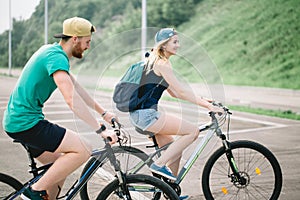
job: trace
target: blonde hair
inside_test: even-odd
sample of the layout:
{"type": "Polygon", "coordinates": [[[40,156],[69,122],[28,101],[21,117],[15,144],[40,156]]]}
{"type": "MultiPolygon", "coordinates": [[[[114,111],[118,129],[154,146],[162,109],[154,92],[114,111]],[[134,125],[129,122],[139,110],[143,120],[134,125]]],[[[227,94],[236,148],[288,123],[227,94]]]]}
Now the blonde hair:
{"type": "Polygon", "coordinates": [[[168,60],[167,59],[164,53],[163,45],[164,45],[171,39],[169,38],[159,43],[152,49],[151,50],[150,54],[148,58],[146,58],[146,74],[147,74],[152,70],[154,65],[156,61],[160,59],[164,60],[168,60]]]}
{"type": "Polygon", "coordinates": [[[156,34],[154,38],[155,40],[155,47],[151,50],[150,54],[147,58],[146,61],[146,65],[145,70],[146,68],[146,74],[153,70],[153,66],[154,66],[156,61],[160,59],[165,60],[167,60],[168,59],[165,54],[163,46],[170,40],[172,36],[177,35],[177,33],[174,28],[164,28],[159,31],[156,34]]]}

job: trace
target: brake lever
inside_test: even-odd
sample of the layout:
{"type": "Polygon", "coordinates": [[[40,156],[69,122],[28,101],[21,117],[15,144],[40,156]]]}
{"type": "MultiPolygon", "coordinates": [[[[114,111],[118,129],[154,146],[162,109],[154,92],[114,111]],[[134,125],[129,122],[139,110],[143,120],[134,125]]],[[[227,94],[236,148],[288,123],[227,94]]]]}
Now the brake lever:
{"type": "Polygon", "coordinates": [[[121,124],[114,118],[113,117],[111,121],[112,125],[112,128],[114,128],[114,131],[118,137],[118,140],[120,140],[119,136],[121,135],[120,128],[121,128],[121,124]]]}

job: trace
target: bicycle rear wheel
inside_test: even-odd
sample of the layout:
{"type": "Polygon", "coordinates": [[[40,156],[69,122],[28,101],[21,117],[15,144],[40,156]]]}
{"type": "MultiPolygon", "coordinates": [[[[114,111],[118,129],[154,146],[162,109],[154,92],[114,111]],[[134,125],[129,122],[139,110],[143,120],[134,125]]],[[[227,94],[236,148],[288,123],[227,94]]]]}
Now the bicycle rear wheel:
{"type": "Polygon", "coordinates": [[[240,175],[245,181],[242,183],[235,179],[236,178],[233,174],[228,161],[224,147],[219,148],[208,160],[204,168],[202,178],[202,188],[206,199],[223,199],[221,200],[230,199],[269,199],[274,200],[279,198],[282,186],[282,174],[280,166],[274,155],[265,147],[257,143],[249,141],[236,141],[231,143],[230,147],[238,170],[240,175]]]}
{"type": "MultiPolygon", "coordinates": [[[[92,166],[97,165],[97,170],[87,183],[83,187],[80,193],[80,197],[84,200],[95,199],[98,194],[103,188],[105,186],[113,180],[115,179],[115,172],[109,161],[106,157],[102,160],[98,160],[94,157],[92,157],[85,166],[82,172],[81,176],[92,166]]],[[[120,162],[120,166],[123,173],[127,173],[130,174],[134,167],[135,167],[140,163],[144,163],[148,159],[148,155],[138,149],[133,147],[121,146],[112,147],[113,151],[116,157],[120,162]]],[[[152,161],[149,161],[142,169],[138,170],[138,173],[151,174],[148,166],[152,165],[152,161]]]]}
{"type": "Polygon", "coordinates": [[[0,173],[0,200],[2,200],[9,199],[12,195],[16,193],[16,191],[17,191],[21,190],[23,186],[19,181],[12,177],[8,175],[0,173]]]}
{"type": "Polygon", "coordinates": [[[179,200],[177,193],[166,183],[159,179],[152,176],[141,174],[132,174],[126,176],[126,189],[130,192],[127,194],[121,189],[120,184],[118,179],[116,179],[105,187],[100,193],[97,198],[97,200],[110,199],[110,200],[123,199],[141,200],[146,199],[162,199],[179,200]]]}

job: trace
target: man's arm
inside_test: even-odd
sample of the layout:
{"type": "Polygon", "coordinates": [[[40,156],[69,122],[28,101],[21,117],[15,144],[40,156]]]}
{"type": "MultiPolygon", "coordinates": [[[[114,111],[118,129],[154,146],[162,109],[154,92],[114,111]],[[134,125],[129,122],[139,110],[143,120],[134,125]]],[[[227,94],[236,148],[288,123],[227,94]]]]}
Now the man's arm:
{"type": "Polygon", "coordinates": [[[93,109],[97,111],[98,113],[103,114],[105,111],[105,109],[91,97],[85,89],[75,80],[74,76],[70,74],[70,77],[74,86],[75,86],[75,89],[77,92],[88,106],[93,109]]]}
{"type": "Polygon", "coordinates": [[[114,113],[108,112],[96,101],[91,97],[88,93],[76,80],[73,75],[70,74],[70,77],[72,81],[74,86],[75,86],[75,89],[84,101],[89,107],[93,109],[97,112],[109,123],[111,123],[112,118],[118,119],[117,118],[114,113]]]}
{"type": "Polygon", "coordinates": [[[58,88],[62,94],[64,98],[65,101],[70,108],[76,115],[77,116],[91,126],[94,130],[99,130],[100,126],[96,119],[90,112],[87,105],[81,97],[75,88],[70,76],[66,71],[56,71],[53,75],[54,80],[58,88]]]}

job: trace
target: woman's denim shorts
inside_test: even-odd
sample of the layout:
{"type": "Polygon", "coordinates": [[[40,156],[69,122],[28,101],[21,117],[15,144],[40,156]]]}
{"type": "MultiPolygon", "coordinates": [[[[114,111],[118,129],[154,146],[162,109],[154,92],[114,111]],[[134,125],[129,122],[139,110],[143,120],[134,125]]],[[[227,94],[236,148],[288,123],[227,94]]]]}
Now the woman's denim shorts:
{"type": "Polygon", "coordinates": [[[139,109],[141,110],[136,110],[132,112],[130,112],[130,120],[131,122],[134,126],[139,128],[143,130],[144,131],[146,130],[152,125],[156,122],[160,115],[160,114],[157,110],[153,109],[139,109]]]}

